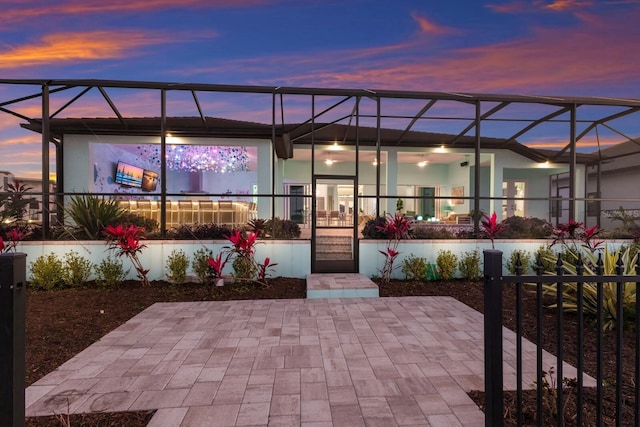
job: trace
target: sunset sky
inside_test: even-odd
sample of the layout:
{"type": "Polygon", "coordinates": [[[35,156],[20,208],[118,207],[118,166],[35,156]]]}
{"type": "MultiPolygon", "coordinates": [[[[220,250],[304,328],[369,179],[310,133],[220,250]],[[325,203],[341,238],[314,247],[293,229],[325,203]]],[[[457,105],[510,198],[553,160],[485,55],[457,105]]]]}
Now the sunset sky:
{"type": "MultiPolygon", "coordinates": [[[[283,86],[325,87],[549,95],[625,97],[639,99],[640,75],[640,24],[640,0],[547,0],[380,1],[348,0],[43,0],[35,1],[1,0],[2,14],[0,53],[0,78],[83,78],[283,86]]],[[[0,170],[10,170],[19,176],[39,176],[39,136],[18,131],[18,119],[0,113],[0,170]]],[[[0,86],[0,102],[13,97],[13,88],[0,86]]],[[[552,134],[538,143],[555,143],[552,134]]]]}

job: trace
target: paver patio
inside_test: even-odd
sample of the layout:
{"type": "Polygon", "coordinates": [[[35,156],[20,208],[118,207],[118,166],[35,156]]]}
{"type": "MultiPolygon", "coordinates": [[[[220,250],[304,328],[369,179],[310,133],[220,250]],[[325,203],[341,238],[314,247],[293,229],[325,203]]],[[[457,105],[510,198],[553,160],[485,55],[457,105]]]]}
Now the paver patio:
{"type": "MultiPolygon", "coordinates": [[[[483,315],[451,297],[405,297],[401,298],[377,298],[268,300],[172,303],[156,303],[98,341],[28,388],[26,394],[26,414],[32,416],[71,412],[116,411],[158,409],[149,426],[384,426],[407,425],[438,426],[484,426],[484,415],[467,395],[468,390],[483,388],[483,315]]],[[[515,388],[515,335],[505,328],[505,388],[515,388]]],[[[535,374],[535,346],[525,341],[525,384],[532,384],[535,374]]],[[[555,364],[555,357],[545,353],[545,369],[555,364]]],[[[564,364],[566,377],[575,376],[575,370],[564,364]]]]}

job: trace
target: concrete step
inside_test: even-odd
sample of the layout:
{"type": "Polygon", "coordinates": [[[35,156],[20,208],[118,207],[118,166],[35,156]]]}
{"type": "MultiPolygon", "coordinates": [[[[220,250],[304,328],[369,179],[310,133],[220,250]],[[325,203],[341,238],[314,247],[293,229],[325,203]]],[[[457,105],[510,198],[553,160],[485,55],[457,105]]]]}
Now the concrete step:
{"type": "Polygon", "coordinates": [[[353,239],[349,237],[339,236],[317,236],[316,239],[316,244],[345,244],[352,245],[353,243],[353,239]]]}
{"type": "Polygon", "coordinates": [[[379,297],[379,290],[377,285],[367,277],[361,274],[353,273],[332,273],[328,274],[313,274],[307,275],[307,299],[320,298],[350,298],[379,297]]]}
{"type": "Polygon", "coordinates": [[[352,260],[354,255],[350,252],[334,252],[320,253],[316,252],[316,259],[319,260],[325,261],[326,260],[352,260]]]}
{"type": "Polygon", "coordinates": [[[352,247],[351,245],[339,244],[328,245],[324,244],[320,245],[316,244],[316,252],[350,252],[352,251],[352,247]]]}

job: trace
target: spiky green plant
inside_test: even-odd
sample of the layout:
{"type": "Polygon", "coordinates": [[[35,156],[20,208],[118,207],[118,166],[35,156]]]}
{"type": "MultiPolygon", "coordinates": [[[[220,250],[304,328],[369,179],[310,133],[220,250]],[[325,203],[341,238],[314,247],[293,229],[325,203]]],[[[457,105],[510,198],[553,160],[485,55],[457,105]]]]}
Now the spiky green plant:
{"type": "MultiPolygon", "coordinates": [[[[633,255],[631,249],[627,247],[621,250],[612,250],[605,246],[601,253],[582,250],[581,255],[584,267],[585,282],[583,284],[583,308],[585,315],[596,319],[597,313],[597,283],[588,282],[588,275],[595,275],[600,256],[604,275],[615,275],[618,262],[622,262],[624,275],[634,275],[637,254],[633,255]]],[[[617,322],[617,282],[606,282],[602,284],[603,296],[603,315],[604,319],[603,330],[615,329],[617,322]]],[[[631,322],[635,320],[636,283],[631,282],[620,283],[622,290],[623,322],[631,322]]],[[[563,309],[568,312],[577,312],[578,298],[578,284],[574,282],[563,283],[562,295],[563,301],[563,309]]],[[[567,274],[575,275],[577,271],[577,257],[575,261],[564,259],[562,263],[563,271],[567,274]]],[[[557,295],[557,284],[549,284],[543,286],[545,294],[557,295]]],[[[558,307],[554,303],[551,307],[558,307]]],[[[555,273],[553,270],[547,273],[555,273]]],[[[545,261],[552,261],[550,258],[545,261]]]]}
{"type": "Polygon", "coordinates": [[[109,225],[116,224],[122,218],[126,211],[119,207],[117,200],[91,195],[73,195],[68,204],[62,208],[66,217],[71,221],[65,224],[66,234],[80,238],[97,239],[103,239],[102,231],[109,225]]]}

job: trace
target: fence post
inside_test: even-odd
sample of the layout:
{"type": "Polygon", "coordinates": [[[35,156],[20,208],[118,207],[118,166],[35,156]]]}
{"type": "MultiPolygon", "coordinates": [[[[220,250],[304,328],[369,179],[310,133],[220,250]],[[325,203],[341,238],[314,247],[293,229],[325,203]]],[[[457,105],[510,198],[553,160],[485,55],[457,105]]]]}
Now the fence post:
{"type": "Polygon", "coordinates": [[[6,253],[0,255],[0,426],[7,426],[20,427],[25,425],[25,327],[26,277],[26,253],[6,253]]]}
{"type": "Polygon", "coordinates": [[[503,426],[503,355],[502,332],[502,251],[492,249],[483,251],[484,257],[484,321],[485,383],[485,427],[503,426]]]}

